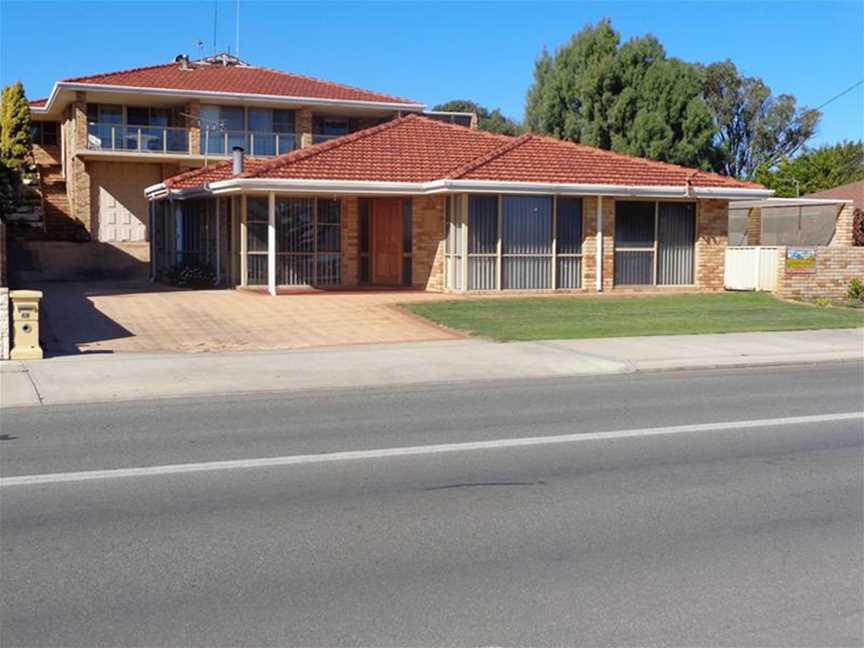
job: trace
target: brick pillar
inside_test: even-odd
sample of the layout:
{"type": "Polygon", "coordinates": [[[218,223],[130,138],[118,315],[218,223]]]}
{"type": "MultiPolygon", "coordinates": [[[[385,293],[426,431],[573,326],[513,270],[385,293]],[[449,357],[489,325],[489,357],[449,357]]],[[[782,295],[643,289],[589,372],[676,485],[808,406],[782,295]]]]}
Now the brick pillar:
{"type": "Polygon", "coordinates": [[[307,109],[301,109],[296,111],[295,116],[295,132],[299,139],[301,148],[305,148],[313,144],[312,134],[313,122],[313,116],[311,111],[307,109]]]}
{"type": "MultiPolygon", "coordinates": [[[[596,281],[598,264],[597,255],[597,209],[598,197],[594,196],[583,197],[582,281],[582,287],[591,292],[596,292],[596,281]]],[[[603,253],[602,265],[603,279],[603,291],[614,289],[614,218],[615,202],[613,197],[603,196],[602,201],[603,253]]]]}
{"type": "Polygon", "coordinates": [[[70,199],[70,209],[73,217],[81,222],[93,239],[97,238],[96,226],[91,211],[91,185],[89,171],[84,161],[78,156],[81,152],[86,151],[88,139],[87,128],[87,107],[86,92],[76,92],[71,114],[72,118],[72,134],[71,141],[72,147],[71,172],[67,177],[67,184],[72,190],[68,192],[70,199]]]}
{"type": "Polygon", "coordinates": [[[198,155],[201,151],[201,127],[199,119],[200,115],[200,101],[193,100],[185,105],[184,112],[188,115],[185,119],[185,126],[188,130],[189,134],[189,153],[193,155],[198,155]]]}
{"type": "Polygon", "coordinates": [[[434,291],[443,291],[444,253],[444,204],[445,198],[442,194],[430,196],[412,196],[412,283],[413,287],[434,291]]]}
{"type": "Polygon", "coordinates": [[[752,208],[748,210],[746,228],[746,237],[747,245],[756,246],[761,245],[762,217],[761,208],[752,208]]]}
{"type": "Polygon", "coordinates": [[[359,283],[359,209],[357,196],[341,198],[341,285],[348,287],[356,287],[359,283]]]}
{"type": "Polygon", "coordinates": [[[703,200],[698,202],[697,213],[695,255],[696,268],[695,279],[697,288],[711,290],[722,290],[724,286],[725,253],[728,242],[728,200],[703,200]]]}
{"type": "Polygon", "coordinates": [[[853,203],[849,202],[843,205],[839,212],[837,217],[834,235],[829,243],[831,247],[842,246],[853,246],[853,224],[855,208],[853,203]]]}

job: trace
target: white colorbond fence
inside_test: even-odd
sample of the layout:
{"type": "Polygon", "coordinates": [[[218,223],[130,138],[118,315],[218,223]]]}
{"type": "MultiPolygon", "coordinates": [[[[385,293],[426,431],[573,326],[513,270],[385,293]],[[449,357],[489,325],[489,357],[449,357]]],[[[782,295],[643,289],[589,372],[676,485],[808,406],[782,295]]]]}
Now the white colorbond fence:
{"type": "Polygon", "coordinates": [[[747,290],[770,291],[775,290],[778,270],[778,256],[781,248],[770,246],[736,246],[726,248],[725,257],[724,286],[729,290],[747,290]]]}

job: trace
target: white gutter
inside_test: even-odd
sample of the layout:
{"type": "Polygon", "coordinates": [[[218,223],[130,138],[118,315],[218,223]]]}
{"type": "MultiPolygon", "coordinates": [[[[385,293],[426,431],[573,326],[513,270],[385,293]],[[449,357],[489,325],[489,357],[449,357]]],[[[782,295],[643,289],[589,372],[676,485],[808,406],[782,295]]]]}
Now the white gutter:
{"type": "Polygon", "coordinates": [[[852,199],[829,199],[807,198],[769,198],[764,200],[746,201],[736,201],[729,207],[740,208],[761,208],[791,206],[802,206],[800,207],[826,205],[824,206],[841,205],[854,202],[852,199]]]}
{"type": "Polygon", "coordinates": [[[740,199],[772,196],[774,191],[760,189],[708,188],[702,189],[683,186],[657,186],[506,182],[445,179],[418,183],[339,180],[289,179],[275,178],[232,178],[211,183],[208,188],[214,193],[227,193],[245,190],[258,191],[308,192],[321,191],[334,193],[423,194],[452,193],[494,193],[622,196],[646,197],[740,199]]]}
{"type": "Polygon", "coordinates": [[[391,110],[422,111],[427,104],[362,100],[347,100],[297,96],[245,93],[154,88],[148,87],[70,82],[56,82],[48,99],[44,106],[31,108],[32,113],[46,113],[50,111],[59,93],[63,89],[74,91],[96,91],[120,93],[131,93],[148,95],[195,98],[234,99],[252,100],[264,103],[298,103],[319,106],[339,106],[361,108],[377,108],[391,110]]]}

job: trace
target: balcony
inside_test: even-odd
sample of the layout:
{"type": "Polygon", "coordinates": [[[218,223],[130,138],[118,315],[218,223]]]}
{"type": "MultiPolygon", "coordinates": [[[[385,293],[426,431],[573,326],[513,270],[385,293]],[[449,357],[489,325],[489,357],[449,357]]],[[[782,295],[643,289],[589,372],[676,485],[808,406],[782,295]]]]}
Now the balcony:
{"type": "Polygon", "coordinates": [[[205,155],[230,155],[232,150],[236,146],[242,147],[251,156],[271,156],[280,155],[300,148],[300,136],[295,133],[251,131],[214,131],[202,130],[201,135],[200,154],[205,155]]]}
{"type": "Polygon", "coordinates": [[[126,126],[113,124],[91,123],[88,125],[87,148],[91,150],[104,151],[172,154],[189,154],[189,134],[187,128],[156,126],[126,126]]]}

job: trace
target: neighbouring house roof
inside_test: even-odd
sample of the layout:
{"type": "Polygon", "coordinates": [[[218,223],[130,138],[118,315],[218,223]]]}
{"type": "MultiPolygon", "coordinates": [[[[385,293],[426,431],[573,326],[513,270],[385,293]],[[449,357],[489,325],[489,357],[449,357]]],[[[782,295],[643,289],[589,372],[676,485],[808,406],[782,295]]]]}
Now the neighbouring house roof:
{"type": "Polygon", "coordinates": [[[375,92],[312,77],[249,64],[227,55],[218,55],[184,64],[178,61],[162,64],[64,79],[56,84],[51,97],[30,102],[31,108],[46,108],[59,88],[66,87],[74,88],[83,87],[158,91],[182,93],[207,93],[270,97],[282,97],[290,99],[370,104],[384,107],[397,106],[407,109],[421,110],[425,104],[407,98],[375,92]],[[222,63],[223,58],[230,63],[222,63]]]}
{"type": "Polygon", "coordinates": [[[859,209],[864,209],[864,180],[859,181],[846,184],[823,191],[807,194],[804,198],[822,198],[852,201],[854,206],[859,209]]]}
{"type": "Polygon", "coordinates": [[[734,195],[740,197],[764,197],[772,193],[761,185],[684,167],[620,154],[531,134],[514,137],[492,134],[411,114],[340,138],[264,161],[247,159],[242,173],[234,177],[230,161],[178,175],[147,189],[151,197],[167,192],[208,188],[215,192],[243,186],[273,190],[328,189],[344,192],[355,190],[431,193],[445,191],[493,191],[556,192],[686,196],[734,195]]]}

